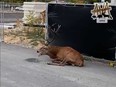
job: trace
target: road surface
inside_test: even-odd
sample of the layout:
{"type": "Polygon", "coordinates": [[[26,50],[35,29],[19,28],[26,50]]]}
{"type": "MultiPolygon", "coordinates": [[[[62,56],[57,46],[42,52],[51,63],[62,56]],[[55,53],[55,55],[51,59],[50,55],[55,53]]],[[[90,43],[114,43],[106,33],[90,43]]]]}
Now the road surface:
{"type": "Polygon", "coordinates": [[[0,23],[2,19],[2,22],[7,23],[8,23],[16,22],[17,19],[22,20],[23,16],[24,15],[22,11],[12,11],[14,12],[10,11],[3,11],[5,12],[1,11],[0,12],[0,23]],[[4,13],[4,14],[3,15],[3,13],[4,13]]]}
{"type": "Polygon", "coordinates": [[[50,60],[48,56],[44,56],[38,57],[36,50],[25,48],[18,46],[1,43],[0,45],[1,49],[1,87],[116,87],[116,67],[110,67],[107,65],[102,63],[96,62],[85,61],[85,66],[83,67],[65,66],[58,66],[48,65],[45,63],[50,62],[50,60]]]}

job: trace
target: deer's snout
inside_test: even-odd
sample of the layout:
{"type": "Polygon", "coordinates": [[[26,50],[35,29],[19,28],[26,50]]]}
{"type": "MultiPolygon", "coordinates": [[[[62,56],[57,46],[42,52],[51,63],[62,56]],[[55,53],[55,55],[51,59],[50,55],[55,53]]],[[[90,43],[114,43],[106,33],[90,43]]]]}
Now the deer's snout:
{"type": "Polygon", "coordinates": [[[40,51],[38,50],[37,49],[38,57],[42,55],[40,51]]]}

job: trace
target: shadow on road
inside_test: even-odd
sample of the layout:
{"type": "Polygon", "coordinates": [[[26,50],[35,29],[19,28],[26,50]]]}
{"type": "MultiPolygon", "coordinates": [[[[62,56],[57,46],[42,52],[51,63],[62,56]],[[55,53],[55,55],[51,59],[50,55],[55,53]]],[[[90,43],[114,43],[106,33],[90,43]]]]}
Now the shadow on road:
{"type": "Polygon", "coordinates": [[[27,60],[25,61],[37,63],[40,62],[37,58],[29,58],[24,60],[27,60]]]}

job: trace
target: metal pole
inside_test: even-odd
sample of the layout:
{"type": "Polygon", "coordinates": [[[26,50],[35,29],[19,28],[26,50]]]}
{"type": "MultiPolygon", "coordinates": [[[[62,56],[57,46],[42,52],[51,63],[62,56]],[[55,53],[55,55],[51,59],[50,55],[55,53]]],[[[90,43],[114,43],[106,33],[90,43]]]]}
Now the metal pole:
{"type": "Polygon", "coordinates": [[[1,20],[2,32],[1,41],[4,42],[4,2],[1,2],[2,5],[1,6],[2,13],[1,14],[1,20]]]}

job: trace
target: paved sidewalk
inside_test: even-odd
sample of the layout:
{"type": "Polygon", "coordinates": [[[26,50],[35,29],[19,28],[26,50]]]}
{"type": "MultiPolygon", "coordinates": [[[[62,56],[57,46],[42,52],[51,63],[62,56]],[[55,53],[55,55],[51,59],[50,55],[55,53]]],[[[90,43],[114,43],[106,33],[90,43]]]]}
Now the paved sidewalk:
{"type": "Polygon", "coordinates": [[[1,43],[0,45],[1,53],[1,87],[116,87],[116,67],[110,67],[106,64],[98,62],[92,61],[94,62],[89,61],[85,61],[85,66],[83,67],[63,66],[58,66],[48,65],[45,63],[50,62],[50,60],[48,56],[44,56],[38,57],[36,50],[25,48],[18,46],[1,43]]]}

